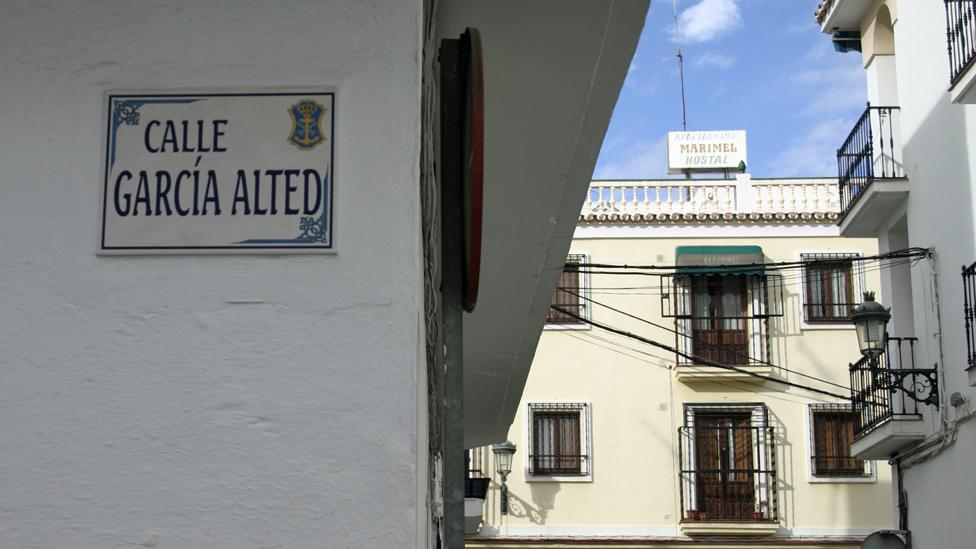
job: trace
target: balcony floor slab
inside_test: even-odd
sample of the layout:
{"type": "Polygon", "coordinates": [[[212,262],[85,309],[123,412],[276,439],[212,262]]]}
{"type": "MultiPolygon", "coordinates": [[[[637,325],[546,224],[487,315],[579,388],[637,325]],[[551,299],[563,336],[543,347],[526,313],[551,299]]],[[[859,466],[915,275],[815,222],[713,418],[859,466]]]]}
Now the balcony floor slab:
{"type": "Polygon", "coordinates": [[[756,376],[775,377],[776,375],[773,366],[736,366],[738,371],[713,366],[680,364],[676,368],[676,377],[678,381],[687,382],[726,381],[730,380],[757,383],[763,383],[764,380],[756,376]]]}
{"type": "Polygon", "coordinates": [[[679,526],[682,534],[690,537],[699,536],[773,536],[779,529],[779,523],[775,521],[735,522],[684,521],[679,526]]]}
{"type": "Polygon", "coordinates": [[[870,460],[887,460],[893,455],[914,445],[925,439],[931,431],[920,415],[910,415],[906,416],[895,416],[864,435],[857,437],[851,445],[851,454],[859,459],[870,460]]]}
{"type": "Polygon", "coordinates": [[[906,203],[909,191],[907,178],[897,178],[893,179],[877,179],[864,191],[838,223],[842,237],[877,237],[881,228],[893,213],[897,211],[906,203]]]}

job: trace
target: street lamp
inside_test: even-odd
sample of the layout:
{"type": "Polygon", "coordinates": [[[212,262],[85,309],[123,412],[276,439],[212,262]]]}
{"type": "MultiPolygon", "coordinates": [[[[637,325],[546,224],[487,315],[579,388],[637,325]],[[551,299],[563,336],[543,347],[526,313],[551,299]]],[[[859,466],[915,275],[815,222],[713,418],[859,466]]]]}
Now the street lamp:
{"type": "Polygon", "coordinates": [[[875,365],[879,356],[884,352],[886,333],[886,326],[891,317],[890,308],[885,308],[874,300],[874,292],[864,292],[864,302],[855,309],[852,315],[852,321],[855,326],[861,354],[869,359],[875,365]]]}
{"type": "Polygon", "coordinates": [[[501,514],[508,515],[508,489],[506,483],[508,474],[511,473],[511,469],[512,457],[516,450],[516,446],[509,441],[499,444],[492,445],[492,451],[495,456],[496,464],[496,471],[501,478],[501,498],[500,502],[501,510],[501,514]]]}

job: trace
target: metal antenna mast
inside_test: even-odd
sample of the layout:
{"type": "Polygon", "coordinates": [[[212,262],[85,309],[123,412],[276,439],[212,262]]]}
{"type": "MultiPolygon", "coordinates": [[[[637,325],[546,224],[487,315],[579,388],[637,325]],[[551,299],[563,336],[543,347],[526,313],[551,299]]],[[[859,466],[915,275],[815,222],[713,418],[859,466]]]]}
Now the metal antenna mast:
{"type": "Polygon", "coordinates": [[[687,132],[685,93],[685,88],[683,72],[683,56],[680,47],[680,42],[677,7],[677,0],[673,0],[673,9],[674,27],[676,50],[676,55],[679,68],[679,72],[681,95],[682,121],[682,130],[687,132]]]}

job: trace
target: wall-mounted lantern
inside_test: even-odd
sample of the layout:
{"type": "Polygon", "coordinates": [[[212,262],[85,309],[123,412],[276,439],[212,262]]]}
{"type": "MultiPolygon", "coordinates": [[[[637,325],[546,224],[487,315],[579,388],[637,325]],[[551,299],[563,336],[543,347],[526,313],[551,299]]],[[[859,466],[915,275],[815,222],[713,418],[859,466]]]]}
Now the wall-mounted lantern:
{"type": "Polygon", "coordinates": [[[516,446],[511,441],[506,442],[492,446],[492,451],[495,457],[496,465],[496,471],[499,475],[501,479],[501,496],[500,500],[501,514],[508,515],[508,498],[507,477],[511,472],[512,457],[516,450],[516,446]]]}
{"type": "Polygon", "coordinates": [[[852,315],[852,321],[856,329],[856,333],[861,354],[869,359],[872,365],[876,365],[879,357],[885,351],[886,337],[886,327],[891,317],[890,308],[886,308],[875,301],[874,292],[864,292],[864,303],[856,307],[852,315]]]}

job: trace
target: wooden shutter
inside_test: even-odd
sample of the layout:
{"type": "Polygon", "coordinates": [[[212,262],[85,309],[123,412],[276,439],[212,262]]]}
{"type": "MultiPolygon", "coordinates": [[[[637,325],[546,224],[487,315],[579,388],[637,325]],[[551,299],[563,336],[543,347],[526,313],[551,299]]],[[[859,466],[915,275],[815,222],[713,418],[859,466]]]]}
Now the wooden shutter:
{"type": "Polygon", "coordinates": [[[562,310],[557,310],[550,307],[547,319],[547,323],[575,323],[580,321],[562,311],[569,311],[581,317],[580,298],[572,294],[582,294],[581,280],[578,263],[567,261],[562,272],[556,289],[549,304],[558,307],[562,310]]]}
{"type": "Polygon", "coordinates": [[[579,411],[548,411],[546,412],[534,412],[533,454],[532,459],[534,474],[581,474],[581,446],[580,415],[579,411]]]}
{"type": "Polygon", "coordinates": [[[805,301],[805,319],[809,322],[841,322],[849,320],[854,302],[853,261],[837,261],[844,256],[822,254],[818,255],[803,256],[812,260],[805,265],[804,287],[805,301]]]}
{"type": "Polygon", "coordinates": [[[850,445],[853,440],[855,419],[853,412],[840,410],[813,411],[814,435],[814,456],[813,463],[815,476],[863,476],[865,473],[863,461],[850,456],[850,445]]]}

